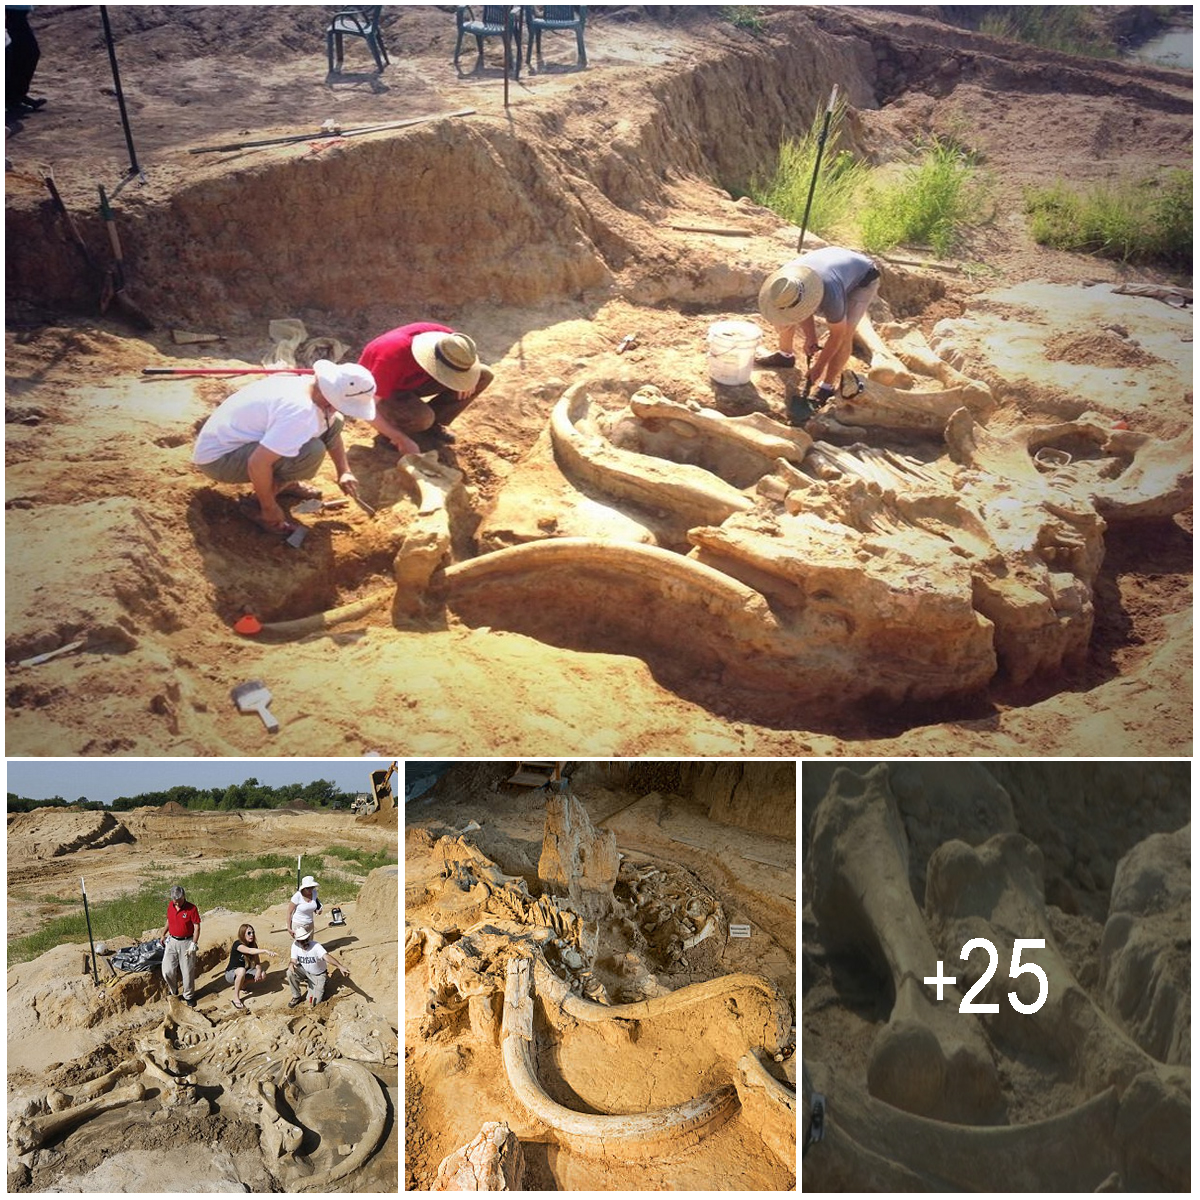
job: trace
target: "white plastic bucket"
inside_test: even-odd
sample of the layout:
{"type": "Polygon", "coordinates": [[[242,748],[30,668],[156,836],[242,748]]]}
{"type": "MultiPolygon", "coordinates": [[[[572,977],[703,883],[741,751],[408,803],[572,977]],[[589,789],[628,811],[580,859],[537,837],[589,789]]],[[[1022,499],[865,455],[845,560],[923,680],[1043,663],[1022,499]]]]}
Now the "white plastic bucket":
{"type": "Polygon", "coordinates": [[[721,321],[710,326],[707,338],[709,375],[714,382],[727,385],[742,385],[750,381],[755,353],[762,339],[762,331],[755,323],[744,321],[721,321]]]}

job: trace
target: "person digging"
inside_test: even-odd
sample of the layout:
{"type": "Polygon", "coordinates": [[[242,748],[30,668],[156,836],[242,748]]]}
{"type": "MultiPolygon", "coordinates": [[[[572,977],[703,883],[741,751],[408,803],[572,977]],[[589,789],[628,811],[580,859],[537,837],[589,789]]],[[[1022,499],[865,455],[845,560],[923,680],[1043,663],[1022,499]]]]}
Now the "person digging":
{"type": "Polygon", "coordinates": [[[871,259],[854,251],[831,246],[801,255],[782,266],[765,280],[758,295],[761,315],[778,330],[779,350],[770,354],[756,356],[755,365],[761,368],[791,369],[796,363],[794,346],[798,329],[803,335],[806,358],[810,360],[807,383],[813,406],[820,407],[833,397],[850,358],[855,330],[879,292],[880,271],[871,259]],[[828,332],[823,346],[818,341],[815,322],[817,313],[824,318],[828,332]]]}
{"type": "Polygon", "coordinates": [[[307,984],[307,1001],[311,1008],[323,999],[328,976],[327,963],[332,963],[348,980],[351,972],[334,955],[312,939],[312,928],[298,923],[293,930],[293,942],[290,954],[291,961],[286,975],[292,995],[287,1008],[294,1008],[303,1003],[302,984],[307,984]]]}
{"type": "Polygon", "coordinates": [[[453,444],[457,439],[448,427],[494,380],[494,372],[479,361],[475,343],[470,337],[440,324],[425,322],[400,326],[370,341],[360,356],[359,363],[371,372],[376,381],[376,415],[372,423],[382,438],[392,443],[402,455],[453,444]]]}
{"type": "Polygon", "coordinates": [[[313,366],[313,376],[272,375],[234,392],[210,415],[199,432],[192,458],[193,464],[209,478],[221,483],[251,483],[255,494],[239,499],[239,509],[251,522],[267,532],[288,536],[298,527],[283,514],[280,499],[320,499],[321,489],[303,482],[315,476],[327,452],[332,460],[341,492],[357,498],[358,481],[350,469],[342,436],[345,417],[371,422],[375,417],[375,380],[363,366],[319,360],[313,366]]]}

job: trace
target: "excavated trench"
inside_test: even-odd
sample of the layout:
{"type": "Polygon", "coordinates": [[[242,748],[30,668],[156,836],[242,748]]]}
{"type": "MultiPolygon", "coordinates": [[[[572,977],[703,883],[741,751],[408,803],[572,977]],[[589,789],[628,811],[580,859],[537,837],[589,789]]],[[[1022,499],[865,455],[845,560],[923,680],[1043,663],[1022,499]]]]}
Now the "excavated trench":
{"type": "MultiPolygon", "coordinates": [[[[1042,528],[1014,559],[956,500],[941,429],[856,419],[843,406],[819,436],[823,445],[850,447],[835,469],[795,477],[807,445],[777,468],[788,427],[759,423],[760,443],[701,436],[684,415],[620,418],[637,388],[667,386],[675,359],[590,383],[607,448],[638,462],[615,489],[603,473],[573,472],[568,442],[592,439],[595,429],[558,436],[553,424],[509,472],[472,457],[469,493],[446,481],[439,512],[412,503],[417,483],[367,473],[363,496],[385,512],[334,543],[347,524],[317,522],[301,556],[251,556],[220,492],[196,489],[186,515],[198,556],[172,566],[177,591],[201,594],[224,624],[251,610],[270,623],[305,617],[412,580],[400,560],[436,524],[442,555],[417,595],[394,607],[399,620],[509,628],[570,649],[625,652],[643,659],[666,685],[711,709],[781,727],[833,727],[856,705],[911,722],[969,712],[993,683],[1036,683],[1042,694],[1085,659],[1095,612],[1104,523],[1074,494],[1054,501],[1070,510],[1063,529],[1042,528]],[[901,472],[940,468],[947,500],[924,502],[872,478],[869,459],[882,453],[902,456],[901,472]],[[835,528],[787,545],[800,520],[798,493],[819,483],[841,496],[835,528]],[[958,556],[955,585],[945,595],[921,597],[922,556],[958,556]],[[1029,566],[1019,586],[1042,593],[1012,618],[995,597],[1029,566]],[[924,538],[913,551],[882,548],[899,512],[924,538]],[[816,572],[798,560],[842,536],[851,553],[816,572]],[[893,573],[862,574],[865,559],[891,552],[904,567],[904,586],[893,573]],[[1035,646],[1065,624],[1072,631],[1043,652],[1035,646]],[[954,630],[950,651],[930,634],[931,626],[954,630]],[[962,563],[989,563],[984,582],[962,563]],[[525,523],[511,521],[505,506],[527,510],[525,523]],[[656,486],[629,485],[639,471],[656,486]]],[[[711,319],[749,309],[761,273],[670,239],[660,221],[676,189],[702,180],[735,189],[774,162],[778,131],[804,124],[836,80],[854,107],[871,108],[917,86],[931,93],[975,55],[952,44],[922,56],[882,36],[866,38],[825,15],[811,37],[738,48],[650,80],[642,104],[614,125],[599,96],[575,93],[569,113],[556,107],[522,109],[520,121],[449,117],[390,136],[347,143],[340,154],[278,160],[233,171],[204,166],[169,196],[125,194],[127,252],[159,317],[179,326],[259,328],[267,315],[299,315],[318,336],[334,333],[357,344],[400,319],[503,308],[505,318],[479,335],[486,359],[524,359],[526,340],[554,338],[545,313],[570,302],[576,320],[563,322],[563,341],[612,299],[711,319]]],[[[83,310],[93,295],[48,206],[8,209],[9,309],[83,310]]],[[[701,365],[668,396],[693,412],[761,417],[768,404],[757,388],[708,385],[701,365]]],[[[1028,444],[1063,451],[1098,475],[1119,475],[1134,457],[1070,427],[1028,444]]],[[[887,272],[880,297],[899,320],[942,298],[942,283],[898,267],[887,272]]]]}

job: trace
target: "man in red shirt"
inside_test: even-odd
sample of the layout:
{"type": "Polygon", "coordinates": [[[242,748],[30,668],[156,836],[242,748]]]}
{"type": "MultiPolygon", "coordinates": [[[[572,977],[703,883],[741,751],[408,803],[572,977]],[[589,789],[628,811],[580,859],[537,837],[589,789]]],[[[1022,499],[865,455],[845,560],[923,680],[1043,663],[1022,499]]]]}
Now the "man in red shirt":
{"type": "Polygon", "coordinates": [[[176,885],[171,888],[165,926],[160,936],[164,946],[162,975],[170,994],[176,996],[180,976],[182,976],[182,990],[186,1005],[195,1009],[194,987],[197,945],[201,921],[198,909],[186,899],[184,887],[176,885]]]}
{"type": "Polygon", "coordinates": [[[393,329],[367,344],[358,361],[371,372],[376,382],[376,415],[371,424],[402,453],[419,453],[421,448],[411,435],[422,434],[427,448],[455,443],[455,435],[446,428],[492,382],[494,375],[490,368],[480,363],[473,339],[435,322],[418,322],[393,329]]]}

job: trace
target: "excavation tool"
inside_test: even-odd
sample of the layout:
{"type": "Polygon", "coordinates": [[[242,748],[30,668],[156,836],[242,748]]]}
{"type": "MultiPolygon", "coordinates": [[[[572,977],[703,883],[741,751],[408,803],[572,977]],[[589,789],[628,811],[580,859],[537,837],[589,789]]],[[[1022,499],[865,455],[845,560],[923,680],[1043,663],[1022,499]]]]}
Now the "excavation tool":
{"type": "Polygon", "coordinates": [[[100,304],[101,314],[105,312],[113,300],[136,323],[149,330],[154,329],[154,324],[146,315],[125,293],[126,280],[124,270],[123,252],[116,225],[114,214],[104,188],[101,184],[98,189],[100,201],[100,210],[108,235],[114,258],[114,264],[105,275],[100,304]]]}
{"type": "Polygon", "coordinates": [[[308,528],[303,525],[297,525],[292,531],[284,540],[286,545],[294,549],[300,549],[308,535],[308,528]]]}
{"type": "Polygon", "coordinates": [[[303,500],[292,507],[292,512],[307,515],[316,514],[330,510],[338,510],[346,507],[350,502],[350,497],[341,497],[332,499],[311,499],[303,500]]]}
{"type": "Polygon", "coordinates": [[[302,855],[297,855],[296,880],[296,885],[297,891],[299,891],[302,877],[301,867],[302,855]]]}
{"type": "Polygon", "coordinates": [[[832,90],[825,114],[821,131],[819,135],[816,155],[813,172],[804,212],[801,230],[797,245],[797,252],[802,251],[812,202],[825,146],[833,113],[836,103],[838,88],[835,83],[832,90]]]}
{"type": "Polygon", "coordinates": [[[372,519],[377,515],[377,509],[371,506],[357,496],[350,497],[358,507],[372,519]]]}
{"type": "Polygon", "coordinates": [[[144,183],[144,176],[138,164],[121,84],[114,43],[106,6],[102,5],[100,11],[107,50],[113,77],[115,91],[130,161],[130,166],[126,177],[139,176],[144,183]]]}
{"type": "Polygon", "coordinates": [[[349,130],[323,129],[316,132],[253,141],[193,148],[188,151],[192,155],[213,152],[230,152],[261,147],[290,144],[324,138],[346,138],[376,132],[382,132],[406,127],[426,122],[475,114],[476,109],[460,109],[452,112],[408,119],[349,130]]]}
{"type": "Polygon", "coordinates": [[[90,920],[90,913],[84,880],[81,876],[81,890],[85,912],[85,916],[88,932],[89,944],[91,951],[92,972],[95,986],[99,986],[98,974],[96,964],[96,956],[90,920]]]}
{"type": "Polygon", "coordinates": [[[288,368],[270,367],[197,368],[167,367],[145,367],[141,373],[145,376],[228,376],[284,374],[301,375],[313,375],[313,368],[293,367],[288,368]]]}
{"type": "Polygon", "coordinates": [[[231,697],[241,712],[257,712],[268,732],[275,733],[279,728],[279,723],[269,710],[272,694],[260,680],[252,680],[238,685],[231,690],[231,697]]]}
{"type": "Polygon", "coordinates": [[[121,291],[113,287],[113,272],[102,267],[91,254],[70,212],[67,208],[58,190],[52,171],[47,171],[42,180],[50,194],[53,205],[66,226],[72,242],[76,247],[88,269],[100,278],[102,291],[99,310],[103,313],[112,301],[116,301],[118,308],[140,329],[153,329],[154,325],[145,314],[121,291]]]}

